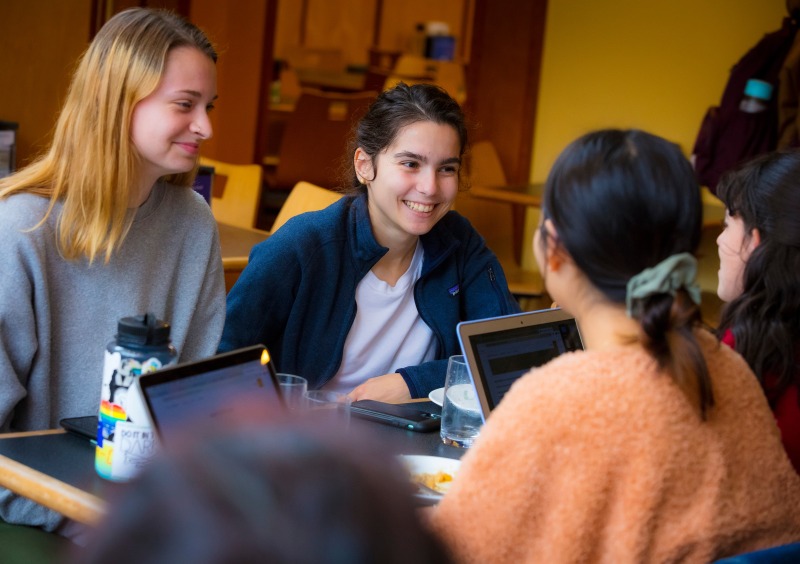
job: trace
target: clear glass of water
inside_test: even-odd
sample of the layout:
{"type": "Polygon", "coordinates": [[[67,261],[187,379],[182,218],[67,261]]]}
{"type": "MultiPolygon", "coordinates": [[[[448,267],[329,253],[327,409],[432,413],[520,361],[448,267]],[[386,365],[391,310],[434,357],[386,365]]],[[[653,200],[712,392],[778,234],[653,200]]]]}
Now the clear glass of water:
{"type": "Polygon", "coordinates": [[[306,403],[310,416],[315,418],[319,422],[328,425],[334,425],[346,428],[349,427],[351,406],[352,401],[346,394],[327,390],[309,390],[304,395],[306,399],[306,403]]]}
{"type": "Polygon", "coordinates": [[[277,376],[279,387],[284,404],[290,411],[295,411],[305,409],[307,402],[305,395],[307,391],[307,380],[299,376],[286,373],[278,373],[277,376]]]}
{"type": "Polygon", "coordinates": [[[449,358],[445,385],[440,434],[443,443],[449,445],[468,449],[479,435],[483,421],[477,396],[465,359],[463,355],[454,355],[449,358]]]}

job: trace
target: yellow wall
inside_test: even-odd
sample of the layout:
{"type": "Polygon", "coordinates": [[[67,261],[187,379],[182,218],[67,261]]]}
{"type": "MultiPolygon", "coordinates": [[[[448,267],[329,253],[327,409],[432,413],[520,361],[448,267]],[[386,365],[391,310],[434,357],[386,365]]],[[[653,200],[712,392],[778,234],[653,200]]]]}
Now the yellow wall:
{"type": "Polygon", "coordinates": [[[700,122],[708,106],[718,104],[731,66],[766,33],[778,29],[786,12],[784,0],[672,0],[665,2],[634,0],[549,0],[540,93],[538,104],[531,177],[534,182],[543,181],[558,153],[573,139],[590,130],[607,127],[633,127],[647,130],[677,142],[687,154],[691,151],[700,122]]]}

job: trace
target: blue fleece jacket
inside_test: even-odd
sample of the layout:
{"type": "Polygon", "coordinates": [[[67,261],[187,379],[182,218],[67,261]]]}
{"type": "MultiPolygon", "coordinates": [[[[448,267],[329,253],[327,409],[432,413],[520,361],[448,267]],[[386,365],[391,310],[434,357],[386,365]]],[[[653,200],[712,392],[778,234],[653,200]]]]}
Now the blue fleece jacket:
{"type": "MultiPolygon", "coordinates": [[[[341,363],[345,341],[355,318],[356,309],[355,294],[358,283],[388,250],[377,243],[372,232],[365,195],[342,199],[321,211],[303,214],[293,218],[266,240],[253,248],[247,266],[228,295],[226,322],[219,351],[225,351],[259,343],[267,346],[279,371],[297,374],[308,379],[310,388],[319,388],[334,377],[341,363]]],[[[464,217],[451,211],[421,238],[424,254],[422,273],[414,288],[415,302],[421,318],[433,331],[437,344],[436,360],[415,366],[393,368],[403,376],[413,397],[424,397],[432,390],[443,386],[448,356],[461,353],[455,329],[458,322],[520,312],[519,305],[509,292],[501,266],[482,238],[464,217]]]]}

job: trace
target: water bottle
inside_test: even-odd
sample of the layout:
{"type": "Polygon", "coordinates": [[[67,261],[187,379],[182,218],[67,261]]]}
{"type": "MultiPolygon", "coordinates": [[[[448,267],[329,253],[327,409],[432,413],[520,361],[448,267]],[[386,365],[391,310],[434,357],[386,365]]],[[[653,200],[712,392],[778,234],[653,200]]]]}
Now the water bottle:
{"type": "Polygon", "coordinates": [[[740,110],[747,113],[758,113],[766,110],[772,95],[773,86],[768,82],[756,79],[749,79],[746,84],[743,97],[739,106],[740,110]]]}
{"type": "Polygon", "coordinates": [[[133,477],[152,455],[155,449],[155,436],[150,424],[138,386],[134,386],[137,377],[177,362],[177,352],[170,340],[170,326],[151,313],[139,316],[126,317],[119,320],[116,338],[108,344],[105,355],[98,424],[95,466],[97,473],[103,478],[115,481],[125,481],[133,477]]]}

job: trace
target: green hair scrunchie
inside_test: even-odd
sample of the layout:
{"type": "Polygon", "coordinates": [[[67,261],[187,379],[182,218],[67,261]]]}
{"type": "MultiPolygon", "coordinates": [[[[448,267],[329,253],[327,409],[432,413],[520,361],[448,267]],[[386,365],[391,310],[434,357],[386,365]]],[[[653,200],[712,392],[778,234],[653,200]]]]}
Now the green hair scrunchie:
{"type": "Polygon", "coordinates": [[[689,253],[684,252],[673,255],[665,259],[655,266],[644,270],[629,280],[627,284],[626,299],[626,312],[629,317],[633,317],[632,312],[634,302],[656,294],[669,294],[674,297],[678,289],[684,288],[695,303],[699,306],[701,299],[701,290],[695,283],[697,268],[697,259],[689,253]]]}

